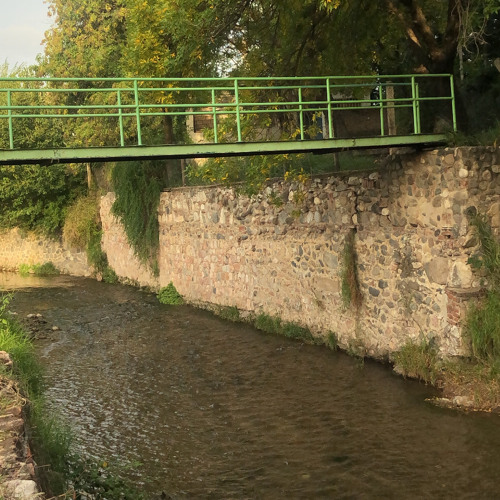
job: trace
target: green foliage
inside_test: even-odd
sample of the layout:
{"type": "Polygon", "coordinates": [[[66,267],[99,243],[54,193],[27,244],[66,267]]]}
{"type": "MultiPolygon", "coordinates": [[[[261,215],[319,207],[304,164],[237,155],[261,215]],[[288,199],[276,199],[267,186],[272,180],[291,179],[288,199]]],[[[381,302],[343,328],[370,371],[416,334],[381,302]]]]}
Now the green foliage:
{"type": "Polygon", "coordinates": [[[25,264],[21,264],[19,267],[19,272],[22,276],[26,276],[31,274],[42,277],[59,275],[60,271],[56,268],[52,262],[47,262],[42,264],[35,264],[31,265],[25,264]]]}
{"type": "Polygon", "coordinates": [[[31,270],[31,266],[29,264],[22,263],[19,267],[19,274],[24,277],[28,276],[29,275],[31,270]]]}
{"type": "Polygon", "coordinates": [[[473,209],[469,215],[469,222],[475,228],[480,244],[480,253],[470,258],[469,262],[475,269],[482,269],[485,273],[488,279],[490,287],[494,290],[500,290],[500,242],[495,236],[489,223],[487,216],[478,213],[473,209]]]}
{"type": "Polygon", "coordinates": [[[338,338],[335,332],[329,331],[325,339],[325,345],[331,349],[332,351],[336,351],[338,348],[338,338]]]}
{"type": "Polygon", "coordinates": [[[157,297],[160,303],[170,305],[180,305],[184,303],[184,301],[182,297],[177,290],[171,281],[167,286],[160,289],[157,295],[157,297]]]}
{"type": "Polygon", "coordinates": [[[85,460],[78,457],[70,457],[68,466],[70,471],[69,478],[73,489],[78,498],[99,498],[113,500],[142,500],[147,498],[144,495],[121,478],[119,470],[114,470],[107,461],[96,462],[92,460],[85,460]]]}
{"type": "Polygon", "coordinates": [[[450,146],[476,146],[480,145],[485,146],[495,146],[500,143],[500,122],[496,122],[489,128],[483,129],[472,127],[472,130],[478,130],[478,132],[472,133],[457,132],[448,134],[447,140],[450,146]]]}
{"type": "Polygon", "coordinates": [[[280,318],[267,315],[268,314],[261,313],[255,318],[254,325],[256,328],[270,334],[281,334],[281,322],[280,318]]]}
{"type": "Polygon", "coordinates": [[[165,184],[165,164],[155,162],[126,162],[115,167],[112,174],[112,181],[116,197],[111,211],[122,221],[129,242],[142,263],[149,265],[152,270],[156,269],[155,263],[159,246],[158,206],[162,189],[165,184]]]}
{"type": "Polygon", "coordinates": [[[428,383],[435,384],[438,378],[440,372],[439,367],[437,351],[425,340],[418,342],[410,341],[394,354],[393,358],[397,368],[402,371],[403,375],[409,377],[418,379],[428,383]]]}
{"type": "Polygon", "coordinates": [[[0,198],[2,202],[0,206],[0,226],[5,228],[18,227],[29,230],[36,230],[48,235],[56,234],[63,224],[67,207],[84,188],[84,178],[82,169],[80,168],[74,170],[68,166],[55,164],[49,167],[44,167],[28,165],[18,166],[0,166],[0,198]]]}
{"type": "Polygon", "coordinates": [[[72,246],[81,249],[86,249],[89,243],[99,231],[99,202],[96,194],[90,194],[85,196],[81,196],[68,208],[63,229],[63,239],[72,246]]]}
{"type": "Polygon", "coordinates": [[[298,340],[311,344],[316,342],[310,331],[306,328],[300,326],[292,322],[283,322],[279,317],[275,317],[262,313],[254,319],[254,326],[258,329],[271,334],[282,335],[291,339],[298,340]]]}
{"type": "Polygon", "coordinates": [[[468,312],[465,327],[465,332],[470,339],[472,348],[472,354],[476,359],[492,363],[500,363],[500,290],[493,290],[488,292],[485,300],[471,306],[468,312]]]}
{"type": "Polygon", "coordinates": [[[37,276],[48,276],[59,275],[60,271],[56,268],[52,262],[45,262],[47,263],[39,264],[35,264],[32,266],[33,274],[37,276]]]}
{"type": "Polygon", "coordinates": [[[486,215],[476,213],[476,209],[469,209],[469,221],[476,231],[480,245],[480,253],[469,258],[469,263],[476,269],[481,271],[487,280],[489,288],[485,298],[479,302],[471,305],[468,312],[464,329],[470,340],[474,358],[487,363],[493,368],[498,369],[500,365],[500,242],[494,235],[486,215]]]}
{"type": "Polygon", "coordinates": [[[99,213],[99,201],[95,193],[78,198],[73,205],[69,207],[63,229],[63,237],[69,244],[78,248],[82,248],[86,249],[87,257],[89,263],[94,269],[97,274],[101,275],[103,281],[110,283],[116,283],[118,279],[117,275],[109,265],[106,253],[102,249],[101,244],[102,232],[99,213]]]}
{"type": "Polygon", "coordinates": [[[240,314],[240,312],[236,306],[222,306],[217,308],[216,312],[217,316],[221,317],[222,319],[234,322],[238,322],[242,321],[240,314]]]}
{"type": "Polygon", "coordinates": [[[342,256],[341,283],[341,294],[344,306],[347,308],[351,306],[355,307],[356,309],[360,307],[362,299],[357,270],[356,254],[354,240],[356,231],[352,230],[345,236],[344,248],[342,256]]]}

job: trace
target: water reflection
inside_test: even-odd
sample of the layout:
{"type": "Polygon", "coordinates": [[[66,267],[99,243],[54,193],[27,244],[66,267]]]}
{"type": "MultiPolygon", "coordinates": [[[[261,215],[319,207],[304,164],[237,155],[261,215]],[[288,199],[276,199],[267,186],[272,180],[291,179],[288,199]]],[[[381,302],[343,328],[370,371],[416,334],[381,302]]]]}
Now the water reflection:
{"type": "Polygon", "coordinates": [[[46,320],[47,338],[38,341],[41,358],[47,368],[48,396],[52,406],[67,417],[75,429],[77,449],[91,456],[112,458],[131,464],[130,477],[151,495],[164,491],[176,498],[497,498],[496,474],[499,469],[500,426],[497,416],[456,413],[424,403],[431,390],[424,386],[397,378],[388,368],[367,361],[362,368],[357,361],[345,355],[267,335],[245,325],[227,323],[206,312],[184,306],[172,308],[158,304],[154,296],[129,287],[97,283],[91,280],[62,277],[43,281],[6,279],[3,275],[1,283],[18,290],[12,307],[21,315],[41,312],[46,320]],[[50,330],[54,324],[62,329],[56,332],[50,330]]]}

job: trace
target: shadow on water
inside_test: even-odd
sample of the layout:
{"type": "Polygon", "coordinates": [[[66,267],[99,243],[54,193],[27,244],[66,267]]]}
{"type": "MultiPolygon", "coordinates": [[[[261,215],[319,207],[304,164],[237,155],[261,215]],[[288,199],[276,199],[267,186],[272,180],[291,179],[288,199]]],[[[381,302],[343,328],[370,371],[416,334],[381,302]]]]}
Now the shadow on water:
{"type": "Polygon", "coordinates": [[[43,313],[48,337],[37,340],[40,356],[47,370],[48,396],[51,406],[73,425],[77,449],[89,456],[106,458],[130,465],[128,474],[134,482],[152,495],[164,491],[177,498],[498,498],[497,473],[500,469],[500,421],[497,416],[457,413],[432,406],[423,401],[433,392],[426,386],[397,378],[387,367],[371,362],[360,363],[344,354],[263,334],[247,325],[229,323],[189,306],[171,307],[159,305],[153,295],[128,287],[66,277],[22,279],[2,276],[0,286],[17,290],[12,308],[22,317],[29,313],[43,313]],[[62,329],[52,333],[51,326],[56,325],[62,329]]]}

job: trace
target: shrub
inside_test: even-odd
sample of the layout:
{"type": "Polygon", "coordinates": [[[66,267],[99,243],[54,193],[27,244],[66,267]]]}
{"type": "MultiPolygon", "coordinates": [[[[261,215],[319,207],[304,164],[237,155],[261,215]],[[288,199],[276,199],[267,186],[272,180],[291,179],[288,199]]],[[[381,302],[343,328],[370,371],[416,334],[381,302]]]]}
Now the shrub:
{"type": "Polygon", "coordinates": [[[176,289],[172,281],[165,287],[161,288],[157,296],[160,303],[170,305],[180,305],[184,303],[184,301],[182,297],[176,289]]]}
{"type": "Polygon", "coordinates": [[[40,277],[49,276],[54,276],[60,274],[59,268],[58,270],[51,261],[41,264],[35,264],[31,265],[25,264],[21,264],[19,268],[19,273],[23,276],[28,276],[29,274],[33,274],[36,276],[42,276],[40,277]]]}

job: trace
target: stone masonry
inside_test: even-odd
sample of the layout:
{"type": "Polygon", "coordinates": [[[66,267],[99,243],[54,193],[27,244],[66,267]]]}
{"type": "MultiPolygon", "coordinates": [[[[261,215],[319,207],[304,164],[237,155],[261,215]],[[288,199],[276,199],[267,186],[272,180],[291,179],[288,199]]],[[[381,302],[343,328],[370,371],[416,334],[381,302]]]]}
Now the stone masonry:
{"type": "Polygon", "coordinates": [[[183,188],[162,194],[159,211],[160,231],[160,286],[172,281],[180,293],[191,303],[232,306],[255,313],[262,312],[307,326],[319,337],[334,332],[343,347],[358,350],[373,357],[386,357],[410,340],[426,339],[438,346],[443,355],[459,355],[467,352],[467,345],[462,336],[461,326],[468,303],[480,293],[480,279],[469,266],[468,259],[477,249],[477,241],[468,221],[467,209],[487,214],[497,234],[500,229],[500,150],[492,148],[458,148],[391,157],[379,171],[315,178],[306,184],[275,182],[254,199],[235,195],[233,190],[225,187],[183,188]],[[358,310],[343,305],[341,275],[345,238],[348,231],[354,231],[358,274],[363,302],[358,310]]]}
{"type": "Polygon", "coordinates": [[[27,232],[16,228],[11,230],[4,230],[0,232],[0,269],[11,271],[17,271],[22,264],[30,265],[51,262],[64,274],[80,276],[89,276],[90,272],[85,251],[72,248],[59,239],[49,239],[37,234],[27,232]]]}

